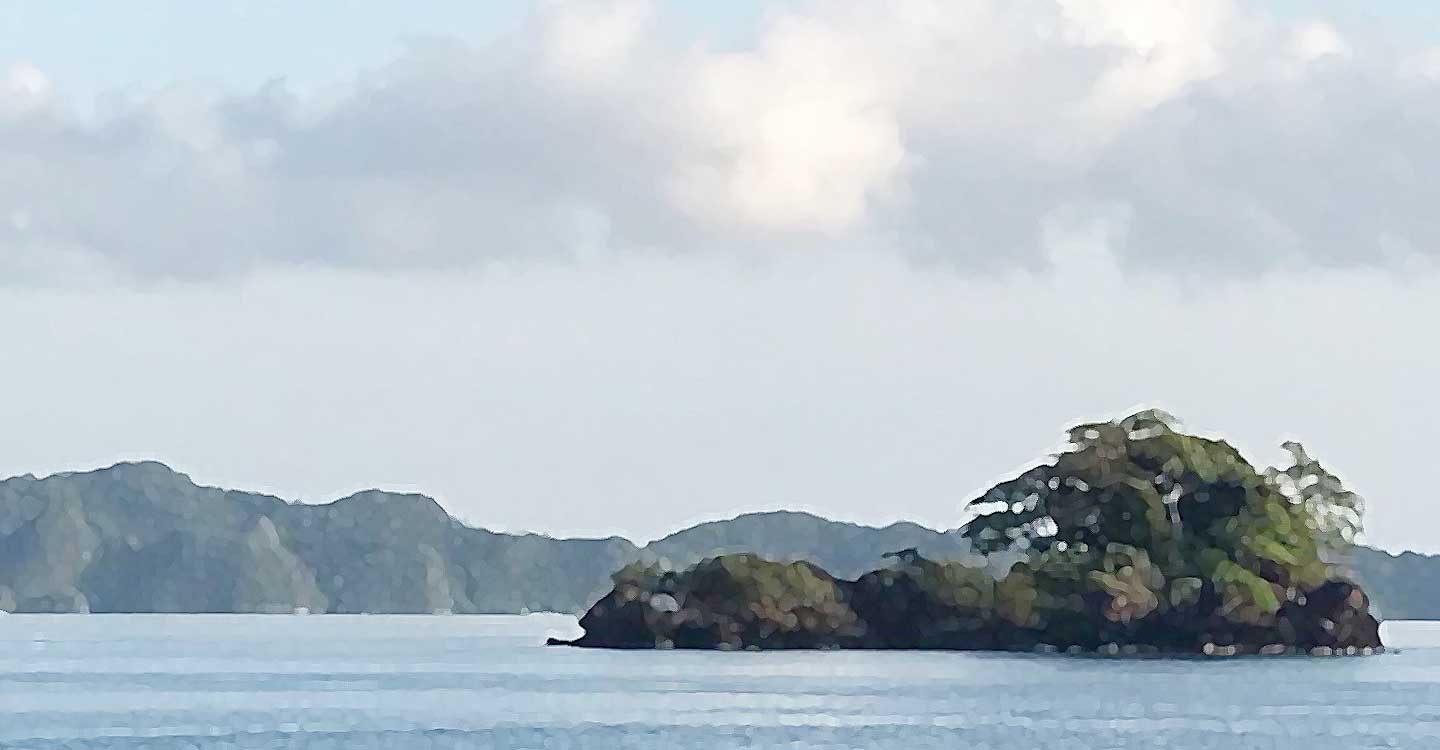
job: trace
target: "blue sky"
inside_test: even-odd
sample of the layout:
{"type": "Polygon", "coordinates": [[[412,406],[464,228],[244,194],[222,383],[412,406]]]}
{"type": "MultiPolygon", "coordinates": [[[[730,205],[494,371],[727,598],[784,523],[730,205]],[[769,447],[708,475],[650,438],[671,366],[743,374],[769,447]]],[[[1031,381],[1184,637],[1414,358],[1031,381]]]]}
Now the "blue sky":
{"type": "MultiPolygon", "coordinates": [[[[327,0],[296,2],[220,0],[200,3],[183,0],[134,0],[122,3],[97,3],[72,0],[6,0],[0,3],[0,63],[25,61],[46,72],[65,92],[82,97],[108,90],[154,87],[178,80],[215,84],[231,89],[252,88],[277,77],[300,89],[346,80],[360,70],[380,65],[395,56],[408,38],[431,36],[457,37],[476,45],[491,41],[524,23],[532,3],[521,0],[466,1],[444,0],[416,3],[327,0]]],[[[1440,21],[1440,4],[1423,0],[1263,0],[1258,4],[1281,16],[1320,16],[1335,19],[1352,28],[1378,24],[1412,34],[1430,33],[1421,21],[1440,21]]],[[[766,9],[788,4],[788,0],[729,0],[722,2],[673,3],[667,10],[717,46],[741,42],[766,9]]]]}
{"type": "MultiPolygon", "coordinates": [[[[297,2],[219,0],[199,3],[188,0],[138,0],[122,3],[95,3],[70,0],[6,0],[0,3],[0,63],[27,62],[46,72],[63,90],[84,95],[112,89],[147,88],[178,80],[217,84],[233,89],[254,87],[274,78],[284,78],[299,89],[344,80],[363,69],[381,65],[396,55],[408,39],[431,36],[457,37],[475,45],[488,43],[525,23],[532,3],[516,0],[473,2],[450,0],[416,3],[328,0],[297,2]]],[[[724,3],[689,3],[677,6],[676,15],[719,45],[741,40],[768,4],[759,0],[729,0],[724,3]]]]}

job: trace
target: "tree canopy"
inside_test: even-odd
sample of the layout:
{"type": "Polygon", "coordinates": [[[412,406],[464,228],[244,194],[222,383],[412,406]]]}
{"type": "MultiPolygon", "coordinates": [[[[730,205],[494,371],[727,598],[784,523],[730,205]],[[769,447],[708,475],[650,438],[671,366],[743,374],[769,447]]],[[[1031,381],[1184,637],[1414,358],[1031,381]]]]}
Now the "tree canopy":
{"type": "Polygon", "coordinates": [[[1132,609],[1153,595],[1183,595],[1161,590],[1135,590],[1141,579],[1149,579],[1160,588],[1208,588],[1220,594],[1223,610],[1244,621],[1257,620],[1274,613],[1283,601],[1326,580],[1328,556],[1342,553],[1361,530],[1362,501],[1296,443],[1285,444],[1294,464],[1286,469],[1257,470],[1228,443],[1181,432],[1172,416],[1150,409],[1116,421],[1078,425],[1070,431],[1070,447],[1048,464],[1038,466],[972,500],[967,507],[979,514],[962,532],[984,552],[1018,549],[1028,552],[1027,565],[1040,575],[1064,578],[1080,574],[1091,586],[1114,592],[1132,609]]]}

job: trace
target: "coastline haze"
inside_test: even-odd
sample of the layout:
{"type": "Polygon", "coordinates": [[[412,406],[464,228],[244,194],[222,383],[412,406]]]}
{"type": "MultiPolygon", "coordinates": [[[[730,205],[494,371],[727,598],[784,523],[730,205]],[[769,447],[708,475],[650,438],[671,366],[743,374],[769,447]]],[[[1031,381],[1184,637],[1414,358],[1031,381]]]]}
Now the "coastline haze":
{"type": "MultiPolygon", "coordinates": [[[[939,529],[959,526],[963,502],[1057,447],[1074,422],[1126,413],[1143,393],[1196,429],[1225,436],[1257,463],[1279,462],[1281,441],[1296,436],[1369,500],[1369,541],[1388,549],[1438,550],[1423,522],[1432,512],[1414,487],[1431,446],[1421,439],[1434,406],[1412,397],[1429,387],[1428,354],[1404,339],[1365,335],[1407,306],[1417,323],[1440,296],[1417,286],[1382,309],[1316,308],[1308,330],[1292,332],[1288,317],[1247,310],[1244,287],[1223,298],[1158,307],[1128,325],[1145,344],[1095,351],[1087,330],[1116,323],[1105,289],[1080,281],[1030,285],[1033,297],[1007,302],[1006,287],[924,274],[897,264],[860,260],[819,274],[781,267],[758,272],[660,262],[636,269],[544,268],[422,283],[372,277],[259,279],[226,288],[86,293],[35,291],[3,297],[4,319],[30,322],[9,334],[10,348],[26,366],[6,372],[7,389],[20,396],[0,403],[7,430],[0,440],[0,474],[43,474],[97,467],[122,459],[159,459],[213,485],[255,489],[318,502],[368,488],[424,492],[470,523],[503,530],[653,539],[691,523],[751,510],[791,508],[873,525],[911,519],[939,529]],[[1307,379],[1291,369],[1244,367],[1272,356],[1278,340],[1329,368],[1307,379]],[[808,277],[814,285],[803,306],[793,304],[791,286],[808,277]],[[1078,296],[1098,319],[1064,314],[1078,296]]],[[[1319,294],[1348,284],[1338,275],[1319,294]]]]}

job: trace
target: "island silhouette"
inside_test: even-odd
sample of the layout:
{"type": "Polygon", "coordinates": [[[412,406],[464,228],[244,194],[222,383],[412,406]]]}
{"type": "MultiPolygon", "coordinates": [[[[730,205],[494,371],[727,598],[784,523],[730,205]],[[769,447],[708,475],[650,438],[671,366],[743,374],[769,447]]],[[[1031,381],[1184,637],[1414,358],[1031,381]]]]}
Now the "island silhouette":
{"type": "Polygon", "coordinates": [[[1071,430],[1069,448],[1047,462],[993,488],[968,504],[977,516],[959,531],[981,554],[1013,556],[1002,574],[969,560],[935,561],[910,548],[891,553],[892,564],[847,581],[808,561],[781,562],[746,553],[715,556],[678,571],[662,560],[629,564],[614,575],[614,587],[581,617],[582,638],[549,643],[587,647],[738,650],[846,648],[1063,651],[1100,653],[1291,654],[1370,654],[1382,648],[1378,625],[1362,587],[1336,572],[1362,528],[1363,502],[1297,443],[1286,443],[1292,466],[1260,471],[1224,441],[1187,434],[1164,412],[1147,410],[1116,421],[1079,425],[1071,430]]]}
{"type": "Polygon", "coordinates": [[[622,538],[572,539],[495,532],[465,524],[427,496],[369,490],[322,504],[299,503],[263,494],[202,486],[164,464],[150,461],[40,477],[25,475],[0,481],[0,612],[398,613],[443,614],[554,612],[585,616],[584,645],[771,648],[812,643],[827,647],[1054,648],[1231,652],[1375,649],[1374,619],[1440,619],[1440,558],[1408,552],[1398,555],[1354,544],[1363,509],[1359,498],[1295,443],[1287,469],[1255,469],[1225,443],[1184,434],[1166,415],[1152,412],[1072,430],[1071,449],[974,499],[970,523],[944,531],[902,521],[878,529],[794,511],[765,511],[698,523],[644,544],[622,538]]]}

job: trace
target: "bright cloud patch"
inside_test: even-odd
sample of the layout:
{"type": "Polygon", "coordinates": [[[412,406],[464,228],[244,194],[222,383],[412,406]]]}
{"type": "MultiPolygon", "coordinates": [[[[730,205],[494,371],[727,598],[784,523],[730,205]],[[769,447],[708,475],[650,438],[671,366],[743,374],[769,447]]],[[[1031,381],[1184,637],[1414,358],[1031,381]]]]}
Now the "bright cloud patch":
{"type": "Polygon", "coordinates": [[[1283,22],[1234,1],[1056,0],[800,4],[775,6],[746,48],[718,50],[677,35],[661,3],[541,2],[526,29],[485,49],[438,41],[419,43],[387,67],[360,75],[340,97],[302,98],[278,83],[244,95],[178,88],[111,101],[83,118],[65,105],[62,84],[25,62],[10,66],[0,94],[0,218],[0,264],[9,283],[73,278],[79,266],[123,276],[205,278],[280,264],[396,268],[465,266],[501,258],[567,257],[592,246],[599,225],[607,250],[763,254],[845,246],[878,248],[959,267],[998,268],[1043,264],[1046,226],[1057,213],[1094,209],[1107,223],[1124,216],[1114,252],[1125,266],[1253,269],[1301,259],[1344,266],[1432,255],[1440,238],[1432,179],[1440,158],[1432,133],[1440,126],[1434,53],[1356,40],[1325,21],[1283,22]]]}

